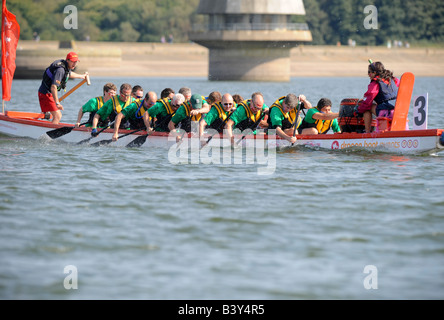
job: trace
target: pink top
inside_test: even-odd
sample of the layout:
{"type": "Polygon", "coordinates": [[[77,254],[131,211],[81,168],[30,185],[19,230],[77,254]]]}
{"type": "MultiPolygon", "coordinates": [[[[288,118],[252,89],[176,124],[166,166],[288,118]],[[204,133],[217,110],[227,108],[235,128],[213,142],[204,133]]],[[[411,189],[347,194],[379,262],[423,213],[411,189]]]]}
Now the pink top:
{"type": "MultiPolygon", "coordinates": [[[[366,111],[370,111],[373,101],[379,92],[379,85],[377,81],[372,80],[368,86],[368,90],[367,91],[364,95],[364,99],[363,101],[359,103],[358,111],[359,113],[363,113],[366,111]]],[[[394,77],[393,79],[397,87],[399,87],[400,80],[398,78],[394,77]]]]}

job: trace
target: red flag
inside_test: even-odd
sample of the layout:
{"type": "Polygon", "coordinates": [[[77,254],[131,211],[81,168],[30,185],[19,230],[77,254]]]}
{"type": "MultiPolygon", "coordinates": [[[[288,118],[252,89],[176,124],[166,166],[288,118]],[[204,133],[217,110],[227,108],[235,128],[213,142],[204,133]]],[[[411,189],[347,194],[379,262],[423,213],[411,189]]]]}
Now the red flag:
{"type": "Polygon", "coordinates": [[[8,101],[11,99],[11,86],[16,67],[15,61],[16,57],[16,50],[20,34],[20,27],[16,20],[15,15],[9,12],[6,7],[6,0],[3,0],[2,7],[2,20],[1,33],[2,55],[1,59],[2,69],[2,99],[8,101]]]}

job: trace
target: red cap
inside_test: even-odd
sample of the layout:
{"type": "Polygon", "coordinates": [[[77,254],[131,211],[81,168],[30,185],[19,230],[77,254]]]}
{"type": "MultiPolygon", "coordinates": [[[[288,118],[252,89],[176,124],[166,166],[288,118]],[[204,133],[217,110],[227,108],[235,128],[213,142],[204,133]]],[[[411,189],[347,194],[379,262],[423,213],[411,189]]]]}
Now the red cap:
{"type": "Polygon", "coordinates": [[[66,59],[66,60],[70,60],[74,62],[79,61],[78,55],[74,52],[71,52],[67,54],[66,59]]]}

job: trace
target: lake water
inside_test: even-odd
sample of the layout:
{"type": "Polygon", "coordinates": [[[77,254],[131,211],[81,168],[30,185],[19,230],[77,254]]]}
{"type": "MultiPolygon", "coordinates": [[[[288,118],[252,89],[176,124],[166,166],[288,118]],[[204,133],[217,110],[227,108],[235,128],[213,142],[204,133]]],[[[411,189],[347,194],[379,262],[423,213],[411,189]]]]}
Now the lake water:
{"type": "MultiPolygon", "coordinates": [[[[322,151],[303,148],[277,151],[274,174],[258,175],[258,164],[174,164],[169,161],[166,149],[94,148],[0,136],[0,299],[244,299],[248,300],[337,299],[444,299],[444,155],[404,156],[358,151],[322,151]]],[[[212,82],[199,78],[96,78],[92,75],[91,86],[84,85],[64,101],[63,122],[74,123],[80,106],[90,98],[101,94],[103,85],[110,81],[119,86],[125,82],[158,92],[168,86],[177,91],[187,85],[195,93],[206,95],[212,91],[238,93],[247,99],[254,91],[261,91],[268,105],[287,93],[304,94],[314,105],[322,96],[333,100],[333,111],[338,111],[342,98],[361,98],[368,85],[368,78],[293,78],[290,83],[242,82],[212,82]]],[[[444,128],[442,113],[444,78],[416,78],[414,95],[429,93],[429,128],[444,128]]],[[[38,80],[13,81],[12,101],[6,103],[7,110],[40,111],[37,96],[38,80]]]]}

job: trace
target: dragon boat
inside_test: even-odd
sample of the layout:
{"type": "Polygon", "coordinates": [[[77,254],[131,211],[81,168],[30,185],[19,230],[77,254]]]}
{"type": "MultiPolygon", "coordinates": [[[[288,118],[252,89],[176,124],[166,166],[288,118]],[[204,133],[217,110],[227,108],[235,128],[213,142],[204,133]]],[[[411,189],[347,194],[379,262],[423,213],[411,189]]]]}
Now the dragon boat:
{"type": "MultiPolygon", "coordinates": [[[[373,150],[398,154],[432,154],[444,150],[444,129],[427,129],[425,130],[405,130],[393,131],[389,130],[369,133],[349,132],[315,135],[298,135],[298,139],[294,145],[276,135],[258,134],[246,133],[235,135],[235,140],[238,146],[260,148],[284,148],[296,146],[305,146],[313,148],[332,150],[338,150],[351,148],[369,150],[373,150]]],[[[148,135],[144,130],[119,130],[119,140],[111,142],[114,129],[105,129],[96,137],[92,137],[90,128],[80,127],[76,128],[71,124],[62,123],[58,124],[53,124],[45,118],[45,114],[37,113],[10,111],[0,114],[0,133],[10,136],[35,139],[47,141],[61,141],[74,144],[95,145],[105,145],[121,147],[128,146],[136,139],[144,141],[138,147],[144,148],[159,147],[170,147],[176,143],[176,138],[166,132],[153,132],[148,135]],[[63,132],[71,131],[55,139],[49,138],[48,133],[59,129],[63,132]]],[[[222,135],[217,134],[213,136],[207,135],[212,138],[207,147],[223,147],[230,146],[229,140],[222,135]]],[[[191,147],[196,144],[200,146],[199,138],[190,133],[186,133],[182,137],[181,145],[191,147]]],[[[351,122],[340,119],[341,127],[354,126],[359,130],[360,125],[358,120],[356,125],[351,122]]]]}
{"type": "MultiPolygon", "coordinates": [[[[235,145],[248,148],[286,148],[298,146],[329,150],[341,150],[350,148],[401,154],[434,154],[444,150],[444,129],[424,129],[408,130],[408,113],[413,89],[414,77],[412,73],[405,73],[401,78],[398,94],[393,112],[385,117],[379,117],[372,120],[372,133],[364,133],[364,125],[363,118],[356,115],[356,106],[359,99],[342,99],[340,107],[338,121],[342,132],[313,135],[298,135],[296,143],[292,144],[268,130],[268,134],[261,134],[259,129],[254,135],[252,131],[235,134],[235,145]]],[[[119,130],[119,137],[118,141],[112,141],[113,129],[103,127],[97,137],[91,137],[91,129],[83,126],[75,128],[73,124],[63,123],[53,124],[45,113],[38,113],[14,111],[0,112],[0,133],[10,136],[43,140],[59,141],[83,145],[129,147],[139,147],[144,148],[180,146],[174,135],[163,132],[154,132],[148,133],[142,129],[136,130],[119,130]]],[[[192,133],[182,133],[178,135],[181,139],[180,144],[181,148],[200,148],[200,141],[208,141],[207,147],[231,147],[231,142],[222,134],[214,134],[207,132],[205,137],[199,137],[192,133]]]]}

